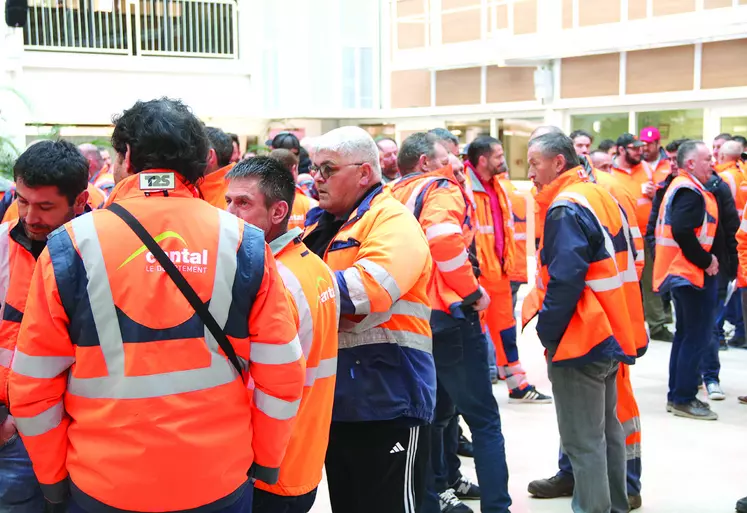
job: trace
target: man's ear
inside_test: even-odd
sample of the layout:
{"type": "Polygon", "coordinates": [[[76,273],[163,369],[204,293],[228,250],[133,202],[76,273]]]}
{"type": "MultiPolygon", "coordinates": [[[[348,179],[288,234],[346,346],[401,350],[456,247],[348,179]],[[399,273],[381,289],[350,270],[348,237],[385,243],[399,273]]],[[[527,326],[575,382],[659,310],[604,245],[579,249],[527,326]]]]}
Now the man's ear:
{"type": "Polygon", "coordinates": [[[73,211],[76,216],[83,214],[85,211],[85,209],[89,196],[88,190],[84,190],[76,197],[73,206],[73,211]]]}
{"type": "Polygon", "coordinates": [[[127,144],[127,151],[126,149],[124,164],[128,174],[131,175],[137,174],[133,167],[131,161],[131,149],[129,144],[127,144]]]}
{"type": "Polygon", "coordinates": [[[371,186],[374,182],[374,174],[373,169],[370,164],[365,163],[360,166],[361,178],[360,176],[359,184],[363,187],[367,187],[371,186]]]}
{"type": "Polygon", "coordinates": [[[286,219],[289,215],[290,211],[290,208],[287,202],[283,201],[278,201],[271,207],[270,214],[271,218],[271,222],[273,226],[281,225],[286,219]]]}

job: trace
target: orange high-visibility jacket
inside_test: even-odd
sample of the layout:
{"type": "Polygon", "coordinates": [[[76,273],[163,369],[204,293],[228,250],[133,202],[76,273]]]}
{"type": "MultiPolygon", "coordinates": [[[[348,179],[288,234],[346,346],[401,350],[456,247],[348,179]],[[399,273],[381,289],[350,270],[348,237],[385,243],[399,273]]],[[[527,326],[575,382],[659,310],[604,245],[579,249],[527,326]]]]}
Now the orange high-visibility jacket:
{"type": "Polygon", "coordinates": [[[288,448],[282,463],[278,483],[271,486],[260,481],[256,481],[255,487],[283,496],[299,496],[310,492],[320,484],[327,449],[334,396],[338,346],[338,327],[340,311],[339,290],[334,275],[324,262],[301,242],[301,230],[296,228],[271,242],[270,247],[276,259],[278,270],[290,294],[300,342],[306,361],[306,378],[303,396],[288,448]]]}
{"type": "Polygon", "coordinates": [[[740,288],[747,287],[747,215],[747,209],[746,207],[742,214],[742,219],[739,230],[738,230],[736,235],[738,255],[739,264],[737,278],[737,286],[740,288]]]}
{"type": "Polygon", "coordinates": [[[624,170],[613,166],[612,174],[636,201],[637,224],[638,228],[647,226],[648,221],[652,207],[652,199],[643,195],[642,186],[646,183],[651,182],[655,185],[664,180],[669,173],[669,164],[668,160],[661,160],[659,165],[656,171],[651,170],[650,166],[647,162],[643,160],[631,170],[624,170]]]}
{"type": "MultiPolygon", "coordinates": [[[[341,317],[339,337],[338,370],[332,421],[352,422],[402,419],[411,425],[416,421],[423,424],[432,422],[435,404],[436,378],[432,351],[431,312],[428,296],[428,286],[432,271],[432,262],[428,244],[420,226],[413,216],[385,187],[379,186],[365,196],[325,250],[324,260],[335,273],[340,290],[341,317]]],[[[319,224],[328,221],[332,216],[319,207],[308,212],[306,238],[311,237],[319,224]]]]}
{"type": "Polygon", "coordinates": [[[644,242],[640,228],[638,225],[638,219],[636,211],[636,201],[626,188],[621,185],[615,175],[601,171],[597,169],[593,169],[593,175],[596,183],[608,191],[619,204],[625,213],[628,221],[633,239],[634,246],[636,250],[636,258],[635,262],[637,274],[640,280],[645,263],[644,242]]]}
{"type": "Polygon", "coordinates": [[[507,196],[500,184],[497,176],[492,178],[492,185],[498,196],[503,220],[503,232],[504,244],[503,255],[496,255],[495,234],[495,228],[490,206],[490,199],[484,188],[482,183],[478,178],[470,163],[466,161],[465,166],[468,187],[471,191],[475,202],[475,224],[477,228],[475,237],[481,273],[480,281],[489,284],[508,277],[509,272],[513,268],[515,257],[515,251],[513,234],[511,206],[507,196]]]}
{"type": "MultiPolygon", "coordinates": [[[[88,207],[93,210],[100,208],[104,205],[106,198],[105,193],[91,184],[88,184],[87,189],[89,194],[87,202],[88,207]]],[[[16,220],[19,218],[17,199],[14,199],[12,203],[10,204],[3,217],[2,222],[8,222],[16,220]]]]}
{"type": "MultiPolygon", "coordinates": [[[[577,271],[578,259],[567,258],[577,241],[559,240],[554,231],[561,224],[575,218],[571,215],[560,216],[552,225],[546,224],[540,244],[538,267],[536,308],[540,309],[538,332],[543,343],[557,344],[552,363],[563,365],[580,365],[601,357],[612,357],[624,363],[633,363],[635,357],[644,354],[648,342],[643,315],[642,299],[635,267],[635,254],[630,227],[621,207],[609,193],[601,187],[591,182],[581,166],[564,173],[540,192],[536,198],[544,218],[548,219],[554,208],[567,208],[579,218],[589,219],[594,237],[589,238],[589,258],[581,256],[587,266],[584,287],[579,298],[568,298],[569,302],[577,300],[575,311],[565,329],[554,322],[544,330],[543,323],[554,315],[543,303],[553,279],[549,274],[551,265],[559,272],[574,275],[577,271]],[[545,246],[546,241],[552,241],[555,246],[545,246]],[[550,335],[553,340],[542,339],[550,335]]],[[[553,297],[553,305],[565,298],[553,297]]],[[[561,275],[554,279],[566,280],[571,278],[561,275]]]]}
{"type": "Polygon", "coordinates": [[[105,196],[108,196],[112,191],[115,186],[115,182],[113,174],[110,170],[108,165],[105,165],[93,178],[89,180],[89,183],[103,192],[105,196]]]}
{"type": "Polygon", "coordinates": [[[212,205],[222,210],[226,210],[227,206],[225,197],[227,186],[226,175],[236,164],[232,163],[228,165],[204,176],[203,180],[199,183],[198,188],[203,199],[212,205]]]}
{"type": "Polygon", "coordinates": [[[150,232],[211,311],[246,367],[240,377],[191,306],[140,240],[115,213],[103,209],[79,217],[52,233],[35,269],[10,378],[9,401],[44,494],[53,501],[63,497],[70,479],[72,492],[85,501],[131,511],[169,511],[189,509],[231,499],[247,485],[247,470],[258,479],[275,483],[303,392],[305,365],[286,291],[261,231],[195,197],[197,193],[174,171],[151,169],[120,182],[114,201],[129,210],[150,232]],[[150,177],[168,191],[168,196],[152,188],[140,190],[150,177]]]}
{"type": "Polygon", "coordinates": [[[719,175],[729,186],[735,201],[738,212],[742,213],[747,203],[747,178],[739,167],[735,161],[717,165],[715,170],[719,175]]]}
{"type": "Polygon", "coordinates": [[[527,270],[527,244],[531,243],[527,239],[527,216],[529,200],[526,194],[519,192],[516,187],[510,180],[507,173],[504,173],[499,176],[499,183],[504,190],[511,206],[513,230],[515,245],[514,247],[515,251],[513,266],[509,273],[509,277],[512,282],[527,283],[528,279],[527,270]]]}
{"type": "Polygon", "coordinates": [[[0,321],[0,404],[8,405],[8,380],[20,326],[24,313],[30,285],[36,262],[35,256],[31,253],[30,242],[20,223],[16,220],[9,223],[0,224],[0,295],[2,317],[0,321]]]}
{"type": "Polygon", "coordinates": [[[660,210],[656,228],[656,246],[653,276],[653,288],[655,292],[664,292],[674,286],[686,284],[699,288],[704,286],[704,270],[687,260],[678,244],[673,237],[671,225],[671,208],[672,202],[677,192],[685,188],[695,191],[705,200],[705,211],[703,224],[694,231],[704,250],[710,251],[715,237],[718,221],[718,204],[713,194],[705,189],[699,181],[687,173],[681,171],[672,182],[664,196],[660,210]]]}
{"type": "Polygon", "coordinates": [[[479,285],[468,256],[469,246],[472,237],[470,227],[471,221],[468,209],[471,205],[463,193],[450,166],[428,173],[411,173],[388,185],[394,197],[407,207],[418,219],[428,241],[432,258],[435,265],[429,285],[429,296],[432,309],[452,314],[464,303],[471,304],[477,301],[481,296],[479,285]]]}
{"type": "Polygon", "coordinates": [[[306,214],[313,208],[318,207],[318,202],[312,198],[307,196],[300,187],[296,186],[294,200],[288,225],[288,229],[299,228],[303,231],[305,224],[306,214]]]}

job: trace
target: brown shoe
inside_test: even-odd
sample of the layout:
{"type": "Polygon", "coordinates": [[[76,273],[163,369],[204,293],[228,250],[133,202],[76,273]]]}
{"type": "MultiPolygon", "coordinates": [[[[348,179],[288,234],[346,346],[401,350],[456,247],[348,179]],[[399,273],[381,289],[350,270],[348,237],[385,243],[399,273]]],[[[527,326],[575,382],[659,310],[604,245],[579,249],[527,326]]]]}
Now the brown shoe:
{"type": "Polygon", "coordinates": [[[743,404],[747,404],[747,396],[739,396],[738,399],[739,402],[743,404]]]}
{"type": "Polygon", "coordinates": [[[642,500],[641,495],[628,495],[628,501],[630,510],[639,509],[642,505],[642,500]]]}

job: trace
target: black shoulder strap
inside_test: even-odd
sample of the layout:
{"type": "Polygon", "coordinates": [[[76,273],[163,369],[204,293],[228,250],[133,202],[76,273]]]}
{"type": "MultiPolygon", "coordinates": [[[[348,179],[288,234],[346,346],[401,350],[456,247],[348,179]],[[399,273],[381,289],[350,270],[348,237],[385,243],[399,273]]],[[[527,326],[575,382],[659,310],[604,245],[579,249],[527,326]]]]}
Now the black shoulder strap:
{"type": "Polygon", "coordinates": [[[184,296],[201,319],[235,368],[241,377],[243,371],[234,349],[226,335],[210,312],[208,308],[185,278],[179,271],[163,250],[137,219],[127,210],[119,204],[113,203],[107,209],[123,220],[142,241],[184,296]]]}

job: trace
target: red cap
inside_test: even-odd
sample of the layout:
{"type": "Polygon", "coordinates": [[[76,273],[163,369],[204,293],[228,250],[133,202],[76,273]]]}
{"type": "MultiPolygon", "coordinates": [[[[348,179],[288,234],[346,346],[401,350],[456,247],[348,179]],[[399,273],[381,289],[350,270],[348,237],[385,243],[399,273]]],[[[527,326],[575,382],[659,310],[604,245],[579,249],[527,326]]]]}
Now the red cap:
{"type": "Polygon", "coordinates": [[[639,139],[644,142],[648,143],[658,141],[662,138],[659,130],[655,127],[646,127],[641,130],[639,139]]]}

